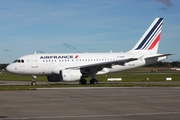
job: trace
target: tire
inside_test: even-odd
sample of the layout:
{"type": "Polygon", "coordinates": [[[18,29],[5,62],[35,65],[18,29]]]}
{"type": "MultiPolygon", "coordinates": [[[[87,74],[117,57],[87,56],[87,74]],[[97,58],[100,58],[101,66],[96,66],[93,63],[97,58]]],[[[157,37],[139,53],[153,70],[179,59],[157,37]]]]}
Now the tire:
{"type": "Polygon", "coordinates": [[[98,81],[95,79],[91,79],[90,82],[90,84],[95,84],[93,85],[98,84],[98,81]]]}
{"type": "Polygon", "coordinates": [[[82,79],[78,82],[82,85],[85,85],[87,83],[86,79],[82,79]]]}
{"type": "Polygon", "coordinates": [[[31,83],[32,86],[36,85],[36,83],[37,82],[33,81],[31,83]]]}

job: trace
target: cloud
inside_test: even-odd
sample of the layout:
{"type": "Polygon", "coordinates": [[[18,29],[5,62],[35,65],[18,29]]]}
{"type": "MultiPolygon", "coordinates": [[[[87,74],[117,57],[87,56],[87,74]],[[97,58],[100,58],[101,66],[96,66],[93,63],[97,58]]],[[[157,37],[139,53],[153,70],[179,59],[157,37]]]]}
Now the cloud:
{"type": "Polygon", "coordinates": [[[162,8],[159,8],[159,10],[164,10],[162,11],[168,10],[168,9],[164,7],[160,7],[162,8]]]}
{"type": "Polygon", "coordinates": [[[41,50],[37,50],[36,53],[45,53],[45,52],[41,50]]]}
{"type": "Polygon", "coordinates": [[[173,6],[171,0],[154,0],[161,3],[167,6],[168,7],[169,7],[173,6]]]}
{"type": "Polygon", "coordinates": [[[11,50],[5,49],[2,50],[5,52],[11,52],[11,50]]]}
{"type": "Polygon", "coordinates": [[[76,50],[76,48],[66,43],[61,44],[67,48],[70,48],[76,50]]]}
{"type": "Polygon", "coordinates": [[[166,6],[167,7],[163,7],[159,8],[159,10],[163,10],[164,11],[168,10],[169,7],[173,6],[172,2],[170,1],[172,0],[156,0],[154,1],[159,2],[166,6]]]}

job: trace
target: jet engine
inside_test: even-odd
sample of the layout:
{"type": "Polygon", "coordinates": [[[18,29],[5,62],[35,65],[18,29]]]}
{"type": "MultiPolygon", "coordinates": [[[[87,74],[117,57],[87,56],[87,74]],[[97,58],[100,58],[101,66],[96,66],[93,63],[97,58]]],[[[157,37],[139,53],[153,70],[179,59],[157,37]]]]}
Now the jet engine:
{"type": "Polygon", "coordinates": [[[67,69],[65,70],[61,70],[59,71],[59,75],[54,74],[54,75],[47,76],[48,81],[51,82],[67,81],[75,81],[80,80],[82,75],[80,71],[81,70],[71,70],[67,69]]]}
{"type": "Polygon", "coordinates": [[[59,75],[54,75],[56,74],[47,76],[48,81],[51,82],[59,82],[63,80],[61,80],[59,75]]]}
{"type": "Polygon", "coordinates": [[[81,70],[61,70],[60,73],[61,76],[63,81],[76,81],[80,79],[82,75],[80,71],[81,70]]]}

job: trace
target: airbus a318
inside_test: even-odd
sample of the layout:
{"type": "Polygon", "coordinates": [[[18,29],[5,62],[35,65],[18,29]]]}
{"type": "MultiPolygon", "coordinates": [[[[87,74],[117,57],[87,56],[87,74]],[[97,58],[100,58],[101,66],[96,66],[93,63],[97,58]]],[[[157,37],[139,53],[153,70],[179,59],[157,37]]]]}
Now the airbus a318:
{"type": "MultiPolygon", "coordinates": [[[[95,75],[101,75],[116,72],[122,71],[139,67],[152,64],[159,61],[166,59],[170,54],[158,54],[158,49],[162,28],[163,22],[163,18],[156,18],[149,27],[134,47],[130,50],[124,53],[120,52],[121,53],[111,53],[113,52],[107,53],[64,53],[42,54],[32,54],[23,56],[19,58],[12,63],[7,66],[6,70],[11,73],[25,75],[31,75],[35,76],[42,75],[47,76],[48,81],[52,82],[67,81],[78,81],[79,79],[80,84],[87,84],[86,77],[91,77],[90,84],[97,84],[99,80],[95,79],[95,75]]],[[[36,84],[36,80],[33,80],[31,84],[36,84]]]]}

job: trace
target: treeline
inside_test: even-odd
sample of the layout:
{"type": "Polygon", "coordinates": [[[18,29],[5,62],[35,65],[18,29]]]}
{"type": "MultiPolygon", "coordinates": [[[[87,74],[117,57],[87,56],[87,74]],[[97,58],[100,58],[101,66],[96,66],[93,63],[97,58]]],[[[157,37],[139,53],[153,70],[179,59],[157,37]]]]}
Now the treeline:
{"type": "Polygon", "coordinates": [[[0,64],[0,70],[5,70],[5,69],[8,64],[0,64]]]}
{"type": "Polygon", "coordinates": [[[180,62],[178,61],[175,61],[171,62],[157,62],[151,65],[146,66],[149,67],[173,67],[171,68],[175,67],[179,67],[180,69],[180,62]]]}
{"type": "MultiPolygon", "coordinates": [[[[172,62],[158,62],[151,65],[145,66],[148,67],[176,67],[180,68],[180,62],[178,61],[174,61],[172,62]]],[[[4,70],[2,69],[6,70],[5,69],[8,64],[0,64],[0,70],[4,70]]]]}

